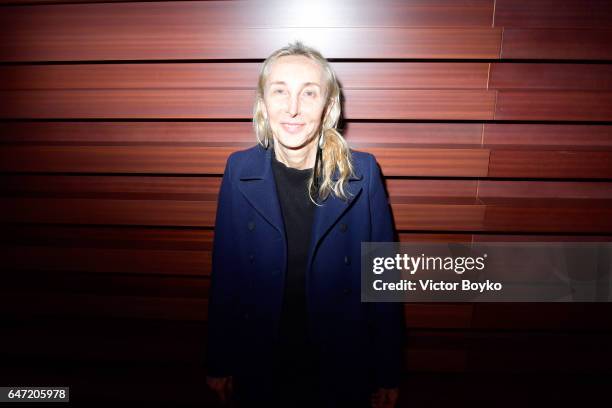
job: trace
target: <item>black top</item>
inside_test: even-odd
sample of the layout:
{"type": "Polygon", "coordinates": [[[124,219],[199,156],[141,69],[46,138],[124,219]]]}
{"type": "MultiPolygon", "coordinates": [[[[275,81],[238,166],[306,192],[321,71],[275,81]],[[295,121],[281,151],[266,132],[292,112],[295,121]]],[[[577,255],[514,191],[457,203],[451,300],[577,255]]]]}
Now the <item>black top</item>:
{"type": "Polygon", "coordinates": [[[287,269],[280,327],[280,342],[279,353],[282,370],[289,370],[298,374],[308,370],[308,365],[312,363],[308,338],[305,281],[306,267],[315,206],[308,196],[308,181],[314,169],[307,169],[301,170],[289,167],[278,161],[272,150],[272,166],[285,227],[287,246],[287,269]]]}

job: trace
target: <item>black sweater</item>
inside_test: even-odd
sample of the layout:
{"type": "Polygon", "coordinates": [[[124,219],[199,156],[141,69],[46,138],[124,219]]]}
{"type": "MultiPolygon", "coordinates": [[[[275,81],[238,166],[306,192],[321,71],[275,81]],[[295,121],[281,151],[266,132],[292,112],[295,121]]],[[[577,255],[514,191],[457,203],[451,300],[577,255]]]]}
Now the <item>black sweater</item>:
{"type": "Polygon", "coordinates": [[[307,188],[307,184],[313,170],[309,169],[301,170],[289,167],[278,161],[273,152],[272,159],[272,165],[280,204],[284,221],[287,244],[287,269],[280,327],[280,339],[279,356],[282,369],[291,371],[295,373],[308,370],[308,365],[312,364],[308,336],[305,285],[306,266],[315,206],[309,198],[307,188]]]}

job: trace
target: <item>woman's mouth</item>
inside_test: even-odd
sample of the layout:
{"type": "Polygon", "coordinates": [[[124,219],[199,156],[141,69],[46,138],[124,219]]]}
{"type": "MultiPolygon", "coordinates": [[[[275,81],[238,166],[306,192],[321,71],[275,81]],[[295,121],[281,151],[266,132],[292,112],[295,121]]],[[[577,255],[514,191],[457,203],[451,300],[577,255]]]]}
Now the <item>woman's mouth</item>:
{"type": "Polygon", "coordinates": [[[283,129],[289,133],[298,133],[302,129],[304,125],[303,123],[299,124],[283,123],[282,124],[283,129]]]}

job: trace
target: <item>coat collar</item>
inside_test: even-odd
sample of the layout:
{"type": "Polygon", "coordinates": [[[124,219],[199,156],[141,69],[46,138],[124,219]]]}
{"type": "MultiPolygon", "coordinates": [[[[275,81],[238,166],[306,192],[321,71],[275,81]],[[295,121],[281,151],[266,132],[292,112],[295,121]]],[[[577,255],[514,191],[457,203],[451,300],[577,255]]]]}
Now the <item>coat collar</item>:
{"type": "MultiPolygon", "coordinates": [[[[258,212],[285,237],[285,230],[272,167],[272,147],[265,149],[260,145],[256,145],[256,154],[250,156],[250,162],[244,167],[239,177],[239,189],[245,197],[258,212]]],[[[319,206],[315,206],[312,234],[309,253],[311,258],[313,253],[321,239],[327,232],[360,195],[362,188],[363,175],[359,173],[359,169],[355,169],[355,176],[351,177],[347,186],[349,194],[349,199],[345,201],[331,195],[319,206]]],[[[337,172],[332,179],[337,180],[337,172]]]]}

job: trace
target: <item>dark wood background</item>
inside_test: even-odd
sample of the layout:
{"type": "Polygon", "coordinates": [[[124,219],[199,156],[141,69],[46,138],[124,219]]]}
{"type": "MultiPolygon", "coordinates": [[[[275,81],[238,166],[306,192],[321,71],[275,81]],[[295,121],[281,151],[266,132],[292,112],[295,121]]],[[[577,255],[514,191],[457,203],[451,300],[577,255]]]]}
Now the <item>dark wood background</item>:
{"type": "MultiPolygon", "coordinates": [[[[610,1],[585,0],[337,1],[206,1],[126,2],[114,1],[0,1],[0,164],[2,247],[0,385],[70,385],[74,401],[156,401],[215,406],[205,384],[206,365],[204,352],[211,252],[218,188],[227,155],[256,143],[250,121],[258,67],[269,53],[297,38],[319,49],[334,66],[343,87],[345,136],[353,148],[374,153],[382,167],[401,241],[473,241],[528,240],[612,241],[612,5],[610,1]]],[[[610,379],[612,358],[612,307],[605,303],[545,304],[413,303],[405,305],[408,333],[401,407],[482,401],[480,394],[491,395],[495,404],[523,402],[526,395],[539,392],[542,378],[556,383],[555,394],[538,393],[545,403],[574,395],[582,401],[610,379]]]]}

